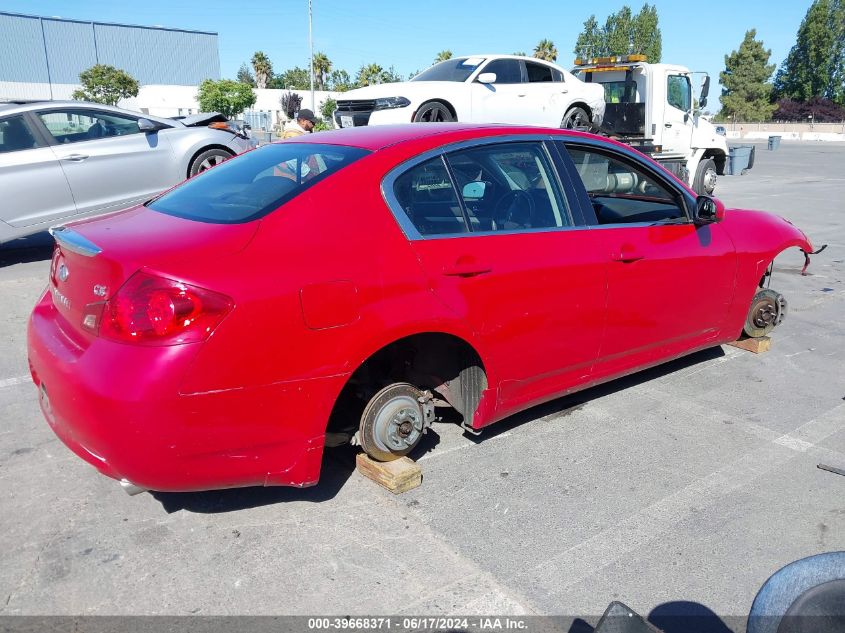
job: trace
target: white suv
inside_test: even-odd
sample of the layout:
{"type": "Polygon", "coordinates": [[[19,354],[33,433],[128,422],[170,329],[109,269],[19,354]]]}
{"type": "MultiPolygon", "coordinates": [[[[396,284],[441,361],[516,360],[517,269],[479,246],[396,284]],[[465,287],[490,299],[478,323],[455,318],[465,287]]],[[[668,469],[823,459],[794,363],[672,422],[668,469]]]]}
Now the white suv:
{"type": "Polygon", "coordinates": [[[506,55],[479,55],[454,58],[438,63],[407,82],[374,85],[345,92],[338,101],[334,117],[338,127],[416,122],[452,122],[507,123],[586,130],[599,128],[605,109],[604,90],[600,84],[585,83],[557,65],[534,58],[506,55]]]}

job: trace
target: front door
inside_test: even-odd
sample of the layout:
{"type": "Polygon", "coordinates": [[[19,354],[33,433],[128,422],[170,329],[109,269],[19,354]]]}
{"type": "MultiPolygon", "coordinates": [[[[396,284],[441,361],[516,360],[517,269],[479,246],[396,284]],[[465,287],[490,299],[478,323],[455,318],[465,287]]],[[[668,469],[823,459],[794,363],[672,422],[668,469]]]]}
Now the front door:
{"type": "Polygon", "coordinates": [[[601,237],[601,247],[608,257],[607,329],[603,338],[597,371],[599,375],[617,374],[633,367],[661,361],[717,339],[732,302],[736,267],[735,248],[720,224],[697,226],[691,220],[692,197],[662,174],[631,156],[585,144],[566,143],[561,145],[570,157],[583,185],[584,197],[592,214],[593,232],[601,237]]]}
{"type": "Polygon", "coordinates": [[[668,74],[666,80],[666,97],[662,104],[664,109],[662,143],[664,155],[687,156],[690,152],[691,143],[694,124],[693,115],[692,90],[689,76],[684,74],[668,74]]]}
{"type": "Polygon", "coordinates": [[[38,117],[56,141],[52,148],[56,158],[62,166],[76,201],[77,212],[81,214],[123,208],[142,202],[179,181],[175,174],[171,145],[161,132],[146,134],[138,129],[137,118],[104,110],[65,108],[39,113],[38,117]]]}
{"type": "Polygon", "coordinates": [[[528,97],[527,84],[523,81],[522,66],[518,59],[494,59],[481,69],[480,74],[493,73],[497,76],[493,84],[483,84],[477,81],[471,83],[472,97],[472,121],[480,123],[528,123],[532,106],[528,97]]]}
{"type": "Polygon", "coordinates": [[[570,202],[562,193],[548,148],[542,141],[484,144],[433,157],[410,168],[395,180],[393,189],[404,213],[416,229],[409,236],[436,296],[470,326],[494,363],[499,377],[499,414],[507,413],[524,404],[547,399],[587,379],[599,349],[604,322],[606,261],[600,251],[590,246],[591,232],[575,226],[570,202]]]}
{"type": "Polygon", "coordinates": [[[73,197],[62,169],[50,148],[43,141],[23,114],[0,118],[0,188],[3,200],[0,206],[0,220],[14,227],[26,227],[43,223],[47,224],[73,215],[76,211],[73,197]]]}

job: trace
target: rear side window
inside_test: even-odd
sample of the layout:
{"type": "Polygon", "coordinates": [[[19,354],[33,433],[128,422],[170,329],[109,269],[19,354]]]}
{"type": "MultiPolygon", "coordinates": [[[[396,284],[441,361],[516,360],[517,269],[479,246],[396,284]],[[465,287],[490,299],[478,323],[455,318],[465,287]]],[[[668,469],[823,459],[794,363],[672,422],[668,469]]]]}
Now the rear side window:
{"type": "Polygon", "coordinates": [[[204,222],[217,223],[243,223],[259,218],[276,209],[315,184],[369,153],[369,151],[358,148],[319,144],[286,142],[268,145],[226,162],[198,175],[147,204],[148,208],[171,215],[204,222]]]}
{"type": "Polygon", "coordinates": [[[396,179],[394,186],[394,193],[403,210],[422,236],[445,234],[467,233],[468,229],[463,213],[442,157],[437,157],[417,165],[396,179]]]}
{"type": "MultiPolygon", "coordinates": [[[[532,62],[525,62],[529,82],[552,82],[553,80],[552,68],[544,65],[532,62]]],[[[561,81],[561,79],[557,79],[557,81],[561,81]]]]}
{"type": "Polygon", "coordinates": [[[12,152],[35,148],[40,146],[35,137],[29,128],[23,116],[13,116],[0,120],[0,153],[12,152]]]}

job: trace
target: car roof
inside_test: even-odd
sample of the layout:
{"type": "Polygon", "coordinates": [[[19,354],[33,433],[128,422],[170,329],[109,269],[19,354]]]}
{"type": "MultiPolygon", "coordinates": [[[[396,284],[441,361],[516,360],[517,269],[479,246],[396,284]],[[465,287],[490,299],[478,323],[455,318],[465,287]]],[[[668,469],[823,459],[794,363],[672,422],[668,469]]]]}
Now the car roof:
{"type": "Polygon", "coordinates": [[[156,121],[162,121],[172,125],[174,120],[148,114],[114,106],[99,103],[75,100],[27,100],[23,99],[17,100],[13,99],[8,101],[0,101],[0,114],[7,114],[55,108],[62,108],[67,107],[85,109],[94,109],[108,111],[118,114],[123,113],[156,121]]]}
{"type": "Polygon", "coordinates": [[[512,134],[548,134],[580,136],[580,132],[539,127],[502,124],[466,123],[407,123],[394,125],[362,126],[333,130],[295,137],[278,143],[296,142],[317,143],[352,146],[373,151],[402,143],[442,136],[442,142],[449,142],[451,137],[479,137],[512,134]]]}

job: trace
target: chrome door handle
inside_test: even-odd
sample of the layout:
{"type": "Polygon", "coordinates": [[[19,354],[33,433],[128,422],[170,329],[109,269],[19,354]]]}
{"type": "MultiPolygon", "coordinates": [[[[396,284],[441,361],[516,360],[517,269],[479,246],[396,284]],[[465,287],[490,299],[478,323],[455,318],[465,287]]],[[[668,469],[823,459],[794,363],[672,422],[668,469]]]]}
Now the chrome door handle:
{"type": "Polygon", "coordinates": [[[88,158],[88,155],[80,154],[73,154],[65,156],[60,160],[78,162],[83,161],[88,158]]]}

